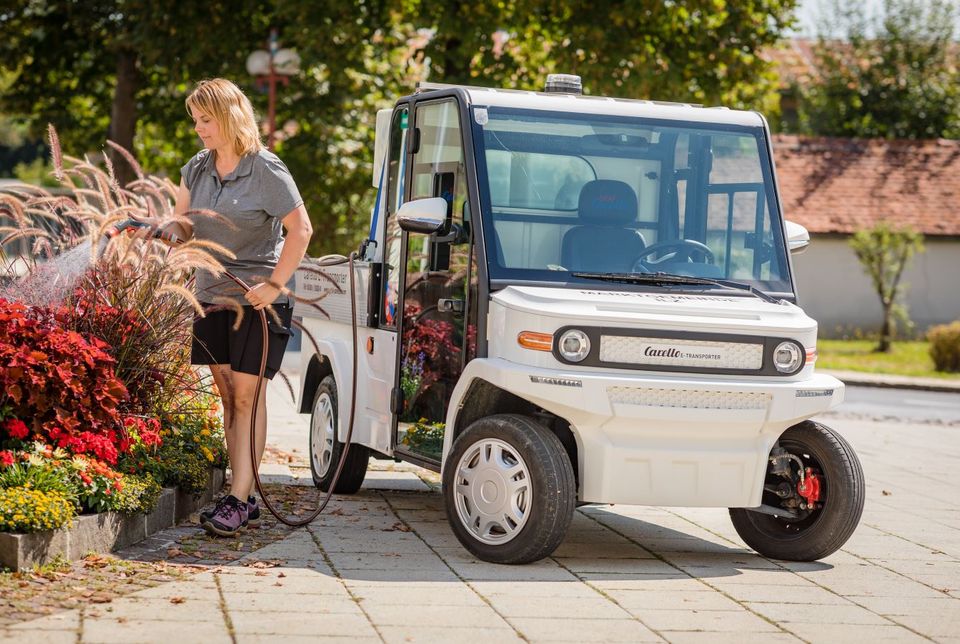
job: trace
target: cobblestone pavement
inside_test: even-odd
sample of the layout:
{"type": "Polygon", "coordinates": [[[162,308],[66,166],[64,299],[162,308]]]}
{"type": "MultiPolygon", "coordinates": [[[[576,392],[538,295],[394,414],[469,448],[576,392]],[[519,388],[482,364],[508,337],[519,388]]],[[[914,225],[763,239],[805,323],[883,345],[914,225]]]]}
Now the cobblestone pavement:
{"type": "MultiPolygon", "coordinates": [[[[951,486],[960,457],[960,427],[900,424],[837,416],[826,419],[851,441],[863,461],[867,482],[867,507],[860,527],[844,549],[820,563],[797,564],[770,560],[751,553],[737,537],[724,510],[589,506],[578,509],[568,536],[552,558],[520,568],[479,563],[460,547],[447,525],[434,476],[421,470],[374,460],[366,488],[354,497],[340,497],[307,529],[287,530],[272,524],[237,541],[236,562],[203,556],[227,545],[204,546],[196,528],[183,525],[158,537],[156,542],[118,554],[124,561],[170,559],[169,550],[196,572],[109,601],[58,612],[0,629],[0,641],[93,642],[179,642],[336,641],[571,641],[770,642],[919,641],[960,642],[960,504],[951,486]],[[183,553],[184,538],[198,540],[194,552],[183,553]]],[[[306,453],[306,420],[271,386],[271,440],[285,457],[263,468],[272,482],[295,484],[273,491],[285,495],[288,508],[307,503],[296,493],[313,494],[300,455],[306,453]]]]}

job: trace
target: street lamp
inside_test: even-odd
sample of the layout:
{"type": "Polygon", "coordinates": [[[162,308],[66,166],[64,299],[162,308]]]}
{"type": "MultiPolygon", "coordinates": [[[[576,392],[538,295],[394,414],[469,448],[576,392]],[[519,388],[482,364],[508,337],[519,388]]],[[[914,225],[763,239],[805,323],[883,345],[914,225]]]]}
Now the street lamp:
{"type": "Polygon", "coordinates": [[[268,44],[268,50],[256,50],[249,55],[246,62],[247,71],[255,78],[257,85],[261,88],[266,87],[268,94],[268,138],[267,145],[268,149],[273,150],[275,141],[276,123],[276,86],[278,82],[287,85],[291,76],[298,73],[300,61],[298,54],[293,49],[281,49],[279,45],[277,30],[272,28],[268,44]]]}

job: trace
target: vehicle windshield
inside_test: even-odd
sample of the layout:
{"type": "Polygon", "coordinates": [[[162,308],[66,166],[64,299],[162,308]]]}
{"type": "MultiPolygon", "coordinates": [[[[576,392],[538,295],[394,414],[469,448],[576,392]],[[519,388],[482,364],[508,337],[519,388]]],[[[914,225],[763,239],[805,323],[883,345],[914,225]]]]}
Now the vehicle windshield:
{"type": "Polygon", "coordinates": [[[591,282],[583,273],[664,273],[738,281],[768,292],[792,293],[787,258],[762,128],[492,107],[474,107],[474,120],[490,279],[513,282],[591,282]]]}

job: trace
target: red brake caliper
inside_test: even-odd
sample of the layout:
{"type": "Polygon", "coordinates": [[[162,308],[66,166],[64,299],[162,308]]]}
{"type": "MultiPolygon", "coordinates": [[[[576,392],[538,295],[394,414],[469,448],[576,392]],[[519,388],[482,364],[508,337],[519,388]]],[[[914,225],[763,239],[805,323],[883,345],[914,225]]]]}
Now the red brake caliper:
{"type": "Polygon", "coordinates": [[[812,505],[820,500],[821,490],[821,479],[818,475],[814,474],[812,468],[808,467],[805,470],[805,476],[803,481],[798,483],[797,488],[797,493],[806,500],[808,507],[812,507],[812,505]]]}

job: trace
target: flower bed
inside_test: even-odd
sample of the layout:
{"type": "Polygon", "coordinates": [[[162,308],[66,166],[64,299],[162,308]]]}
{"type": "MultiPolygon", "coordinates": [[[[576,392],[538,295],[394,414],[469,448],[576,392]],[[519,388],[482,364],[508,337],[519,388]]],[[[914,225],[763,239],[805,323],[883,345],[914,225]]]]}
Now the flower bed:
{"type": "MultiPolygon", "coordinates": [[[[224,468],[226,457],[216,389],[210,380],[189,365],[190,325],[198,305],[186,285],[195,267],[217,270],[219,266],[201,242],[191,242],[173,250],[143,237],[115,236],[104,245],[104,232],[119,221],[134,216],[159,224],[174,218],[172,198],[177,188],[168,181],[145,176],[131,158],[138,180],[119,187],[109,164],[106,172],[78,159],[65,166],[53,131],[51,145],[57,174],[67,191],[56,196],[32,186],[0,188],[0,212],[15,222],[0,233],[0,298],[0,534],[37,534],[36,544],[61,542],[84,524],[113,525],[104,538],[78,537],[74,543],[100,547],[123,545],[146,533],[150,518],[168,506],[187,508],[185,499],[209,492],[211,468],[224,468]],[[32,239],[33,256],[16,258],[27,267],[25,278],[7,283],[1,269],[10,265],[1,245],[18,238],[32,239]]],[[[60,546],[47,548],[51,553],[66,551],[60,546]]]]}

